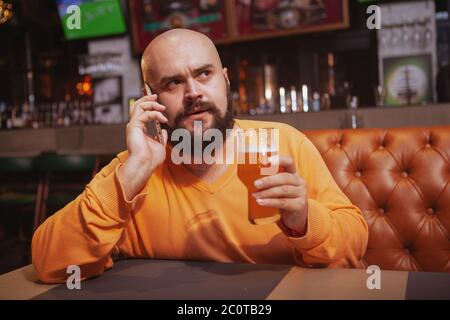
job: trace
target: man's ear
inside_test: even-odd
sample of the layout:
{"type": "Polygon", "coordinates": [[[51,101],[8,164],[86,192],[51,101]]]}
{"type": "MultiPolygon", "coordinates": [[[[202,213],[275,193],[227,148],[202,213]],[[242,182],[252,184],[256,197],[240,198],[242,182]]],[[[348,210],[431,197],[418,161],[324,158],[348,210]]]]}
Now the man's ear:
{"type": "Polygon", "coordinates": [[[226,80],[228,84],[229,85],[230,85],[230,81],[228,77],[228,73],[227,70],[228,72],[227,68],[223,68],[222,70],[224,77],[226,80]]]}

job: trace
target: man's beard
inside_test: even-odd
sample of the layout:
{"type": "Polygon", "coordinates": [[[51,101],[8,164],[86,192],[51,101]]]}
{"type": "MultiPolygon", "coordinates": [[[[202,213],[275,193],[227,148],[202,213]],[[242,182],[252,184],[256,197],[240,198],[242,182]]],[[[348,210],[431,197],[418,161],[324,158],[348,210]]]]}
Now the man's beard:
{"type": "MultiPolygon", "coordinates": [[[[173,127],[167,124],[161,124],[162,128],[166,129],[168,133],[168,141],[172,146],[179,143],[171,140],[172,135],[175,130],[181,128],[187,129],[182,124],[187,117],[188,114],[196,108],[207,109],[213,116],[213,121],[210,127],[205,129],[211,128],[220,130],[224,143],[227,137],[227,129],[232,129],[234,125],[234,117],[232,107],[232,102],[230,86],[231,85],[227,84],[227,106],[225,114],[222,116],[220,111],[216,105],[212,102],[194,101],[191,103],[186,105],[183,110],[178,113],[175,118],[173,127]]],[[[209,144],[214,143],[215,138],[210,141],[205,141],[200,137],[202,144],[202,153],[209,144]]],[[[194,132],[190,132],[191,142],[191,151],[190,155],[194,155],[194,141],[195,137],[194,132]]]]}

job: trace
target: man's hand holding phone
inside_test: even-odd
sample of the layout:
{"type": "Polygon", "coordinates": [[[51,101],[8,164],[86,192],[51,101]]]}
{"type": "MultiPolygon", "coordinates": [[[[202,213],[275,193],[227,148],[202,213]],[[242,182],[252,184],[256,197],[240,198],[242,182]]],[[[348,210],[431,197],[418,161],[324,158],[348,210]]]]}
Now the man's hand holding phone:
{"type": "Polygon", "coordinates": [[[130,119],[126,128],[126,140],[128,152],[128,158],[118,172],[120,181],[123,187],[127,200],[133,199],[142,189],[155,169],[164,161],[166,155],[165,146],[167,142],[168,136],[166,129],[162,131],[163,141],[159,142],[147,134],[147,123],[154,121],[158,121],[162,123],[167,123],[168,119],[162,114],[166,107],[157,102],[157,95],[153,95],[145,96],[139,99],[130,106],[130,119]]]}

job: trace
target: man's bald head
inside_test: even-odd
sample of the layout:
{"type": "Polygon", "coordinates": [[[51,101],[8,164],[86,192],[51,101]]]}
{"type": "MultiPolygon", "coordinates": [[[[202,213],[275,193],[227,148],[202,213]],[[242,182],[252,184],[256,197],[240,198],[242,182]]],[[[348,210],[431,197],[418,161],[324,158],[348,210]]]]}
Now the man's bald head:
{"type": "Polygon", "coordinates": [[[153,92],[157,95],[158,103],[166,107],[165,116],[169,120],[164,126],[169,132],[169,136],[176,128],[184,128],[193,133],[194,121],[201,121],[203,130],[210,128],[219,129],[225,137],[225,131],[233,126],[232,101],[230,97],[230,85],[226,68],[223,68],[216,47],[210,39],[201,33],[185,29],[174,29],[158,35],[147,47],[142,58],[142,69],[145,82],[149,85],[153,92]]]}
{"type": "Polygon", "coordinates": [[[206,36],[202,33],[187,29],[172,29],[161,34],[152,40],[146,48],[142,56],[141,65],[145,80],[148,84],[157,81],[163,70],[159,67],[169,64],[176,64],[178,60],[189,64],[192,57],[200,55],[204,63],[209,63],[222,70],[222,64],[217,50],[213,42],[206,36]]]}

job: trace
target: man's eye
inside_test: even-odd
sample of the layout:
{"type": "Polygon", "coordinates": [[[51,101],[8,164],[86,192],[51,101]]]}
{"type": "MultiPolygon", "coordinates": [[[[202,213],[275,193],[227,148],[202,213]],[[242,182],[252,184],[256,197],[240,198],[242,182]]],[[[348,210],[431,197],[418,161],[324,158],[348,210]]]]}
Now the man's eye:
{"type": "Polygon", "coordinates": [[[169,88],[176,86],[182,83],[180,82],[182,81],[178,80],[174,79],[176,80],[172,80],[167,83],[166,86],[169,88]]]}
{"type": "Polygon", "coordinates": [[[211,72],[208,70],[204,70],[206,71],[202,71],[199,75],[200,77],[204,78],[209,76],[211,72]]]}

